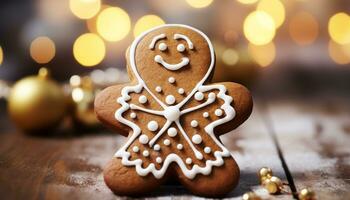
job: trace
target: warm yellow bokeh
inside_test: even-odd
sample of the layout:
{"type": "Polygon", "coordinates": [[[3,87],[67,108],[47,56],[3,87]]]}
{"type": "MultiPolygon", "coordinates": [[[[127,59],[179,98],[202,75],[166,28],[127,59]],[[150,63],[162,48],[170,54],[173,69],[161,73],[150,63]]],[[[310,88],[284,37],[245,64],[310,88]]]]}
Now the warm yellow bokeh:
{"type": "Polygon", "coordinates": [[[81,65],[91,67],[89,66],[94,66],[98,64],[104,59],[106,52],[106,50],[104,42],[98,35],[91,33],[87,33],[82,35],[74,42],[73,49],[73,54],[75,58],[81,65]]]}
{"type": "Polygon", "coordinates": [[[239,56],[238,52],[234,49],[229,48],[227,49],[222,53],[222,58],[221,56],[223,63],[226,63],[224,64],[232,66],[236,64],[239,60],[239,56]]]}
{"type": "Polygon", "coordinates": [[[3,51],[1,45],[0,47],[0,66],[2,64],[3,60],[3,51]]]}
{"type": "Polygon", "coordinates": [[[350,16],[345,13],[341,12],[334,15],[330,18],[328,25],[328,29],[330,36],[333,40],[339,44],[349,44],[350,42],[350,16]]]}
{"type": "Polygon", "coordinates": [[[266,12],[267,13],[272,17],[275,23],[276,28],[280,27],[283,23],[285,19],[285,8],[283,4],[280,0],[262,0],[258,3],[257,8],[257,10],[266,12]]]}
{"type": "Polygon", "coordinates": [[[118,7],[110,7],[105,9],[101,12],[100,13],[97,18],[97,32],[106,40],[116,42],[114,41],[119,41],[126,37],[129,32],[131,27],[131,23],[130,18],[127,12],[122,9],[118,7]]]}
{"type": "Polygon", "coordinates": [[[70,0],[69,2],[69,6],[72,13],[76,16],[81,19],[88,19],[94,17],[99,11],[101,7],[101,1],[99,0],[70,0]]]}
{"type": "Polygon", "coordinates": [[[257,2],[259,0],[236,0],[239,2],[243,4],[253,4],[257,2]]]}
{"type": "Polygon", "coordinates": [[[256,45],[263,45],[267,44],[272,41],[275,35],[275,24],[272,17],[268,14],[266,12],[260,11],[254,11],[248,15],[244,21],[244,34],[247,39],[247,40],[256,45]]]}
{"type": "Polygon", "coordinates": [[[248,48],[249,53],[256,63],[258,63],[261,67],[265,67],[269,65],[275,60],[276,54],[276,50],[275,46],[273,42],[271,42],[265,45],[261,45],[259,46],[249,43],[248,48]]]}
{"type": "Polygon", "coordinates": [[[346,50],[350,50],[350,48],[346,49],[345,46],[340,45],[335,42],[331,40],[330,40],[328,45],[328,49],[329,55],[331,58],[335,63],[343,65],[348,64],[350,63],[350,53],[346,50]]]}
{"type": "Polygon", "coordinates": [[[43,64],[47,63],[51,61],[55,55],[56,51],[55,47],[55,43],[49,38],[45,36],[41,36],[43,37],[38,37],[31,42],[30,49],[30,54],[33,59],[38,63],[43,64]]]}
{"type": "Polygon", "coordinates": [[[143,32],[147,30],[160,25],[165,24],[165,22],[159,17],[155,15],[146,15],[138,19],[138,20],[135,25],[134,30],[134,36],[136,37],[142,33],[143,32]]]}
{"type": "Polygon", "coordinates": [[[191,7],[198,8],[203,8],[208,6],[214,1],[212,0],[186,0],[186,1],[191,7]]]}
{"type": "Polygon", "coordinates": [[[307,45],[313,43],[316,39],[318,35],[319,31],[319,26],[317,21],[314,16],[309,13],[305,12],[299,12],[292,18],[289,24],[289,33],[293,40],[299,45],[307,45]]]}

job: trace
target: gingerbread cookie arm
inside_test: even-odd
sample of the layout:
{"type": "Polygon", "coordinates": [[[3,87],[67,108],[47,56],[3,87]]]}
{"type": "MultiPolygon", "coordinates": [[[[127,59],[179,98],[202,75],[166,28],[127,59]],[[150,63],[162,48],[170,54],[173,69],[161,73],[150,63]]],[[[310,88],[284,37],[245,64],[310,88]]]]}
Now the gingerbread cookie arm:
{"type": "Polygon", "coordinates": [[[118,131],[118,133],[124,136],[128,136],[128,134],[130,130],[130,128],[116,120],[115,115],[115,111],[119,109],[122,106],[117,102],[118,96],[119,98],[121,94],[121,90],[126,86],[131,84],[129,83],[126,84],[111,86],[107,88],[102,91],[96,96],[94,106],[95,112],[99,120],[108,127],[113,129],[114,130],[118,131]]]}

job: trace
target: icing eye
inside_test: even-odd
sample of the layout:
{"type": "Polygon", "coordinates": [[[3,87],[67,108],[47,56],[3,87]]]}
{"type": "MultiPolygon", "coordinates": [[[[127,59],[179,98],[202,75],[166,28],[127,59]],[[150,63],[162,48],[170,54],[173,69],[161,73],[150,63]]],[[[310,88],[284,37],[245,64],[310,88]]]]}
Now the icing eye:
{"type": "Polygon", "coordinates": [[[167,49],[167,45],[164,43],[160,43],[158,47],[159,50],[161,51],[165,51],[167,49]]]}
{"type": "Polygon", "coordinates": [[[182,52],[185,51],[185,46],[183,44],[179,44],[178,46],[177,44],[177,50],[178,52],[182,52]]]}

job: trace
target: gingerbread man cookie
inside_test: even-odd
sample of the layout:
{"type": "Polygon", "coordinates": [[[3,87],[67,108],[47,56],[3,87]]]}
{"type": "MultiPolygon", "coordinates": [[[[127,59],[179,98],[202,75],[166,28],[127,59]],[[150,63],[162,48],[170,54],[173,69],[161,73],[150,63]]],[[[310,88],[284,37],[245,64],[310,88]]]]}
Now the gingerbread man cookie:
{"type": "Polygon", "coordinates": [[[121,134],[128,137],[126,143],[116,152],[114,157],[104,170],[104,178],[106,183],[112,191],[119,195],[139,195],[152,191],[167,180],[176,179],[191,192],[198,195],[216,197],[224,195],[231,191],[238,183],[239,175],[239,168],[230,153],[219,140],[219,136],[232,130],[245,121],[250,115],[252,108],[252,101],[249,91],[239,84],[227,82],[221,83],[209,83],[214,72],[215,56],[211,42],[205,34],[194,28],[184,25],[174,25],[170,24],[154,28],[140,35],[132,44],[127,53],[127,66],[131,83],[109,87],[101,92],[95,100],[95,110],[98,117],[102,122],[117,130],[121,134]]]}

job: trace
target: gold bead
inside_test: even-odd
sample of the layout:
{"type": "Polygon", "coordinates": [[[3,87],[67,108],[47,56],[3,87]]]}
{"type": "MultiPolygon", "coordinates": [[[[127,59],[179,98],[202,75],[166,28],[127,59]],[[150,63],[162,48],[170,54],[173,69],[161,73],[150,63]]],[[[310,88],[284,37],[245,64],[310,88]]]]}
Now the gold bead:
{"type": "Polygon", "coordinates": [[[272,177],[273,173],[271,169],[267,167],[264,167],[260,169],[258,174],[259,176],[260,182],[262,183],[263,181],[272,177]]]}
{"type": "Polygon", "coordinates": [[[242,200],[261,200],[261,199],[258,195],[253,192],[248,192],[246,193],[242,196],[242,200]]]}
{"type": "Polygon", "coordinates": [[[314,192],[310,189],[309,188],[305,188],[301,190],[299,194],[299,199],[302,200],[316,200],[316,196],[314,192]]]}
{"type": "Polygon", "coordinates": [[[264,180],[263,185],[264,188],[271,194],[275,194],[280,193],[283,186],[283,185],[282,181],[277,177],[273,176],[271,178],[264,180]]]}
{"type": "Polygon", "coordinates": [[[38,76],[40,78],[44,78],[45,79],[50,77],[50,72],[47,68],[43,67],[39,69],[38,76]]]}

